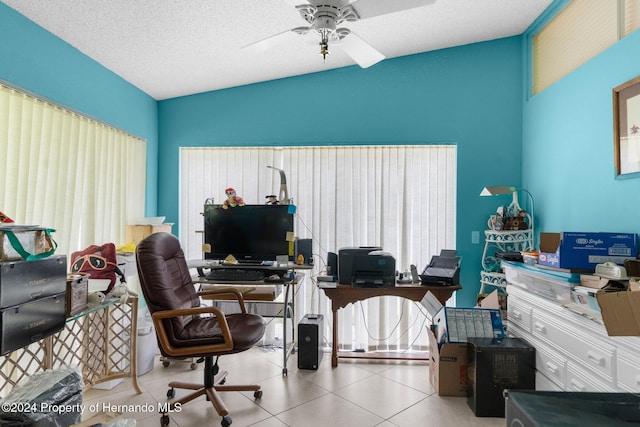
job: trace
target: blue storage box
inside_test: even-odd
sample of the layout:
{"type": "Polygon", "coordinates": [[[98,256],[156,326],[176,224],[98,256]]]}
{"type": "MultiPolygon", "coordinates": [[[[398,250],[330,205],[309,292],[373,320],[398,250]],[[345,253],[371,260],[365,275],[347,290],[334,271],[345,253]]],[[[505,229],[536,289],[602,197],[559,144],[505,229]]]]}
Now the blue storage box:
{"type": "Polygon", "coordinates": [[[626,259],[636,258],[638,254],[637,233],[616,233],[600,232],[596,233],[574,232],[549,233],[540,232],[540,247],[538,264],[558,268],[580,270],[595,270],[596,265],[608,262],[613,262],[617,264],[623,264],[626,259]]]}

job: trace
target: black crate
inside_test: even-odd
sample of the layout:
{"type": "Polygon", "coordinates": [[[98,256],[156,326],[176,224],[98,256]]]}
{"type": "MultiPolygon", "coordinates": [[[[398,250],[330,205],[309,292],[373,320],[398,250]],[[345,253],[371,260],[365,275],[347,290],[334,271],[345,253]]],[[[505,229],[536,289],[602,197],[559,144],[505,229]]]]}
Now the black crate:
{"type": "Polygon", "coordinates": [[[11,307],[31,301],[65,292],[67,279],[67,256],[53,256],[39,260],[7,262],[0,263],[0,308],[11,307]]]}
{"type": "Polygon", "coordinates": [[[0,310],[0,354],[4,354],[26,346],[58,332],[64,328],[66,319],[65,291],[56,295],[39,299],[15,306],[0,310]]]}
{"type": "Polygon", "coordinates": [[[504,338],[500,339],[484,338],[469,338],[469,395],[467,401],[476,416],[483,417],[505,417],[505,407],[504,390],[535,390],[535,348],[522,339],[518,338],[504,338]]]}

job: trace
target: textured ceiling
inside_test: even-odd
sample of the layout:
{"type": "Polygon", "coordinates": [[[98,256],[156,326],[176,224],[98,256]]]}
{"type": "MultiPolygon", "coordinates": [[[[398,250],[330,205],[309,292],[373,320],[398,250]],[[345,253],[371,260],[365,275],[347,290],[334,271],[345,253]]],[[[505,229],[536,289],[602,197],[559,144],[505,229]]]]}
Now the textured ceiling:
{"type": "MultiPolygon", "coordinates": [[[[305,4],[304,0],[6,0],[0,0],[153,97],[158,100],[354,65],[354,61],[338,48],[333,49],[325,61],[319,54],[317,45],[309,43],[302,36],[290,37],[275,48],[264,52],[256,52],[242,47],[280,33],[306,24],[294,8],[294,4],[305,4]]],[[[410,10],[343,24],[389,58],[418,53],[521,34],[549,5],[553,0],[438,0],[432,4],[410,10]]]]}

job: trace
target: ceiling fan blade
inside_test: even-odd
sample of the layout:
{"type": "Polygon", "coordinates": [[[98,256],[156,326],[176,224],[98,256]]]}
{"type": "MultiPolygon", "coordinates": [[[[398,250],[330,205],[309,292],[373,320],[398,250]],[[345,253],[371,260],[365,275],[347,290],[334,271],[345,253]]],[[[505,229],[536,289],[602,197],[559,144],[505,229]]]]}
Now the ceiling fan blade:
{"type": "Polygon", "coordinates": [[[343,39],[338,46],[349,56],[359,64],[363,68],[367,68],[384,59],[386,57],[361,38],[352,32],[343,39]]]}
{"type": "Polygon", "coordinates": [[[241,48],[256,52],[264,52],[277,46],[285,44],[290,41],[298,39],[300,37],[298,33],[294,32],[294,30],[288,30],[256,42],[244,46],[241,48]]]}
{"type": "Polygon", "coordinates": [[[435,3],[436,0],[396,0],[392,1],[386,0],[356,0],[349,5],[354,8],[361,20],[373,17],[411,9],[429,5],[435,3]]]}

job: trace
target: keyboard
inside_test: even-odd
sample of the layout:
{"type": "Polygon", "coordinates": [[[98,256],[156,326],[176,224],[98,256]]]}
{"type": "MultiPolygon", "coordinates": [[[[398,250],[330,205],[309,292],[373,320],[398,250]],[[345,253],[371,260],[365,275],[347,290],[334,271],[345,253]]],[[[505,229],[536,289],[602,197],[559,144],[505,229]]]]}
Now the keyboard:
{"type": "Polygon", "coordinates": [[[223,268],[219,269],[213,269],[206,274],[205,278],[212,281],[233,282],[262,281],[265,277],[265,272],[261,270],[251,269],[227,268],[223,268]]]}

